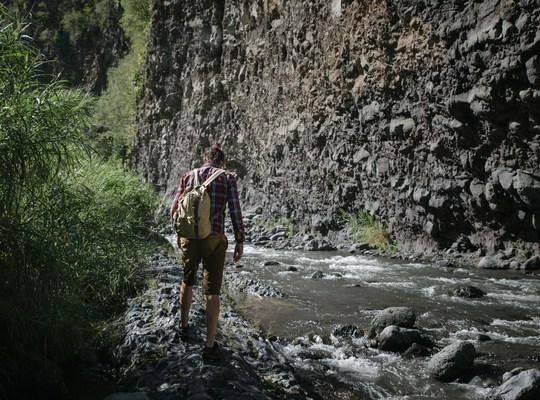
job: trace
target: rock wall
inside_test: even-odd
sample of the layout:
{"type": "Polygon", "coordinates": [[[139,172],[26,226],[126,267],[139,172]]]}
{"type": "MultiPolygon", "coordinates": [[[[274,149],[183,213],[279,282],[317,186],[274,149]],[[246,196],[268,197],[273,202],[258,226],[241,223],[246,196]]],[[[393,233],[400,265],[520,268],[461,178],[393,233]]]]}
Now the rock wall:
{"type": "Polygon", "coordinates": [[[402,249],[423,252],[451,248],[461,251],[480,249],[490,252],[511,248],[538,252],[540,202],[540,2],[528,0],[445,1],[441,0],[352,1],[338,0],[180,1],[154,1],[150,41],[144,68],[144,91],[138,105],[138,131],[132,158],[146,178],[172,197],[182,172],[200,162],[202,151],[213,142],[220,142],[229,157],[228,167],[237,172],[246,207],[261,205],[266,213],[286,216],[302,227],[326,235],[338,229],[337,209],[364,209],[386,222],[402,249]]]}

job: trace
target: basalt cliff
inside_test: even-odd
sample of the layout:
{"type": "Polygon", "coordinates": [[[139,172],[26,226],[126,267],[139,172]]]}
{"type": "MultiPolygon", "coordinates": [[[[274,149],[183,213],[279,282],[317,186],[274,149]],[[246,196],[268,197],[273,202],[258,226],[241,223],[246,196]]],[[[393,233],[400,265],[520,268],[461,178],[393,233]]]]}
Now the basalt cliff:
{"type": "Polygon", "coordinates": [[[245,208],[260,207],[266,215],[284,215],[306,231],[327,235],[339,230],[338,209],[365,210],[385,221],[402,249],[417,253],[453,248],[459,251],[539,251],[540,207],[540,2],[532,0],[404,0],[386,1],[364,0],[261,0],[257,1],[155,0],[153,6],[148,50],[143,67],[144,87],[138,105],[138,130],[133,150],[133,161],[147,180],[157,185],[170,201],[182,172],[200,163],[202,152],[212,143],[219,142],[228,156],[228,167],[237,173],[245,208]]]}

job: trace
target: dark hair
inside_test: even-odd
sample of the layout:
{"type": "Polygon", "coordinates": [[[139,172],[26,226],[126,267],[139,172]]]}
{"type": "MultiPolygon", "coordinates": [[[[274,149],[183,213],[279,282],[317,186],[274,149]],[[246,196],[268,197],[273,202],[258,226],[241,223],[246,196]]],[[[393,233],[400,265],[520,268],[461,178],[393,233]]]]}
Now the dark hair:
{"type": "Polygon", "coordinates": [[[209,150],[204,154],[205,161],[211,162],[215,164],[219,164],[225,160],[225,156],[223,151],[220,148],[218,144],[213,144],[209,150]]]}

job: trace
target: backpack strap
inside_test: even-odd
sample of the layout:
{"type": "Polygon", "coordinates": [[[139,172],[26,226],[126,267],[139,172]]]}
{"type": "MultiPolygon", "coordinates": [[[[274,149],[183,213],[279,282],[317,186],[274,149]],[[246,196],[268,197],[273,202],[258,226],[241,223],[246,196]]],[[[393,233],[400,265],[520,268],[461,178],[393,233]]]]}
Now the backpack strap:
{"type": "Polygon", "coordinates": [[[213,180],[214,180],[220,175],[225,172],[224,170],[220,169],[219,169],[213,173],[210,177],[208,177],[202,185],[203,186],[208,187],[213,180]]]}
{"type": "Polygon", "coordinates": [[[195,187],[199,186],[200,184],[199,171],[197,168],[193,170],[193,179],[192,186],[195,187]]]}

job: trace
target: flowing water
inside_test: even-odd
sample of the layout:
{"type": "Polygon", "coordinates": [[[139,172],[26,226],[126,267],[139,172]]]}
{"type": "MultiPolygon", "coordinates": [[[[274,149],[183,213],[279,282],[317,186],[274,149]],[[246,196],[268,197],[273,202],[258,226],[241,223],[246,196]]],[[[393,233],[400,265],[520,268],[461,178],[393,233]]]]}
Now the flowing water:
{"type": "Polygon", "coordinates": [[[242,309],[243,315],[284,340],[275,345],[304,377],[308,377],[325,398],[372,399],[467,399],[482,398],[503,372],[519,367],[540,368],[540,277],[517,271],[489,271],[470,268],[442,268],[428,264],[370,257],[340,252],[312,252],[275,250],[246,246],[241,268],[235,268],[233,273],[244,274],[285,294],[285,298],[272,298],[243,294],[242,309]],[[417,314],[416,327],[428,330],[440,348],[457,340],[471,341],[476,347],[477,357],[472,375],[461,383],[443,384],[429,378],[425,369],[430,358],[409,358],[371,348],[364,337],[341,337],[332,334],[337,327],[350,324],[366,329],[378,311],[390,306],[404,306],[413,308],[417,314]],[[461,285],[475,286],[487,293],[482,299],[465,299],[449,295],[449,290],[461,285]],[[311,276],[318,271],[323,272],[323,278],[315,279],[311,276]],[[264,266],[267,261],[277,261],[280,265],[264,266]],[[488,336],[491,340],[479,341],[480,334],[488,336]],[[293,266],[297,271],[288,271],[293,266]]]}

